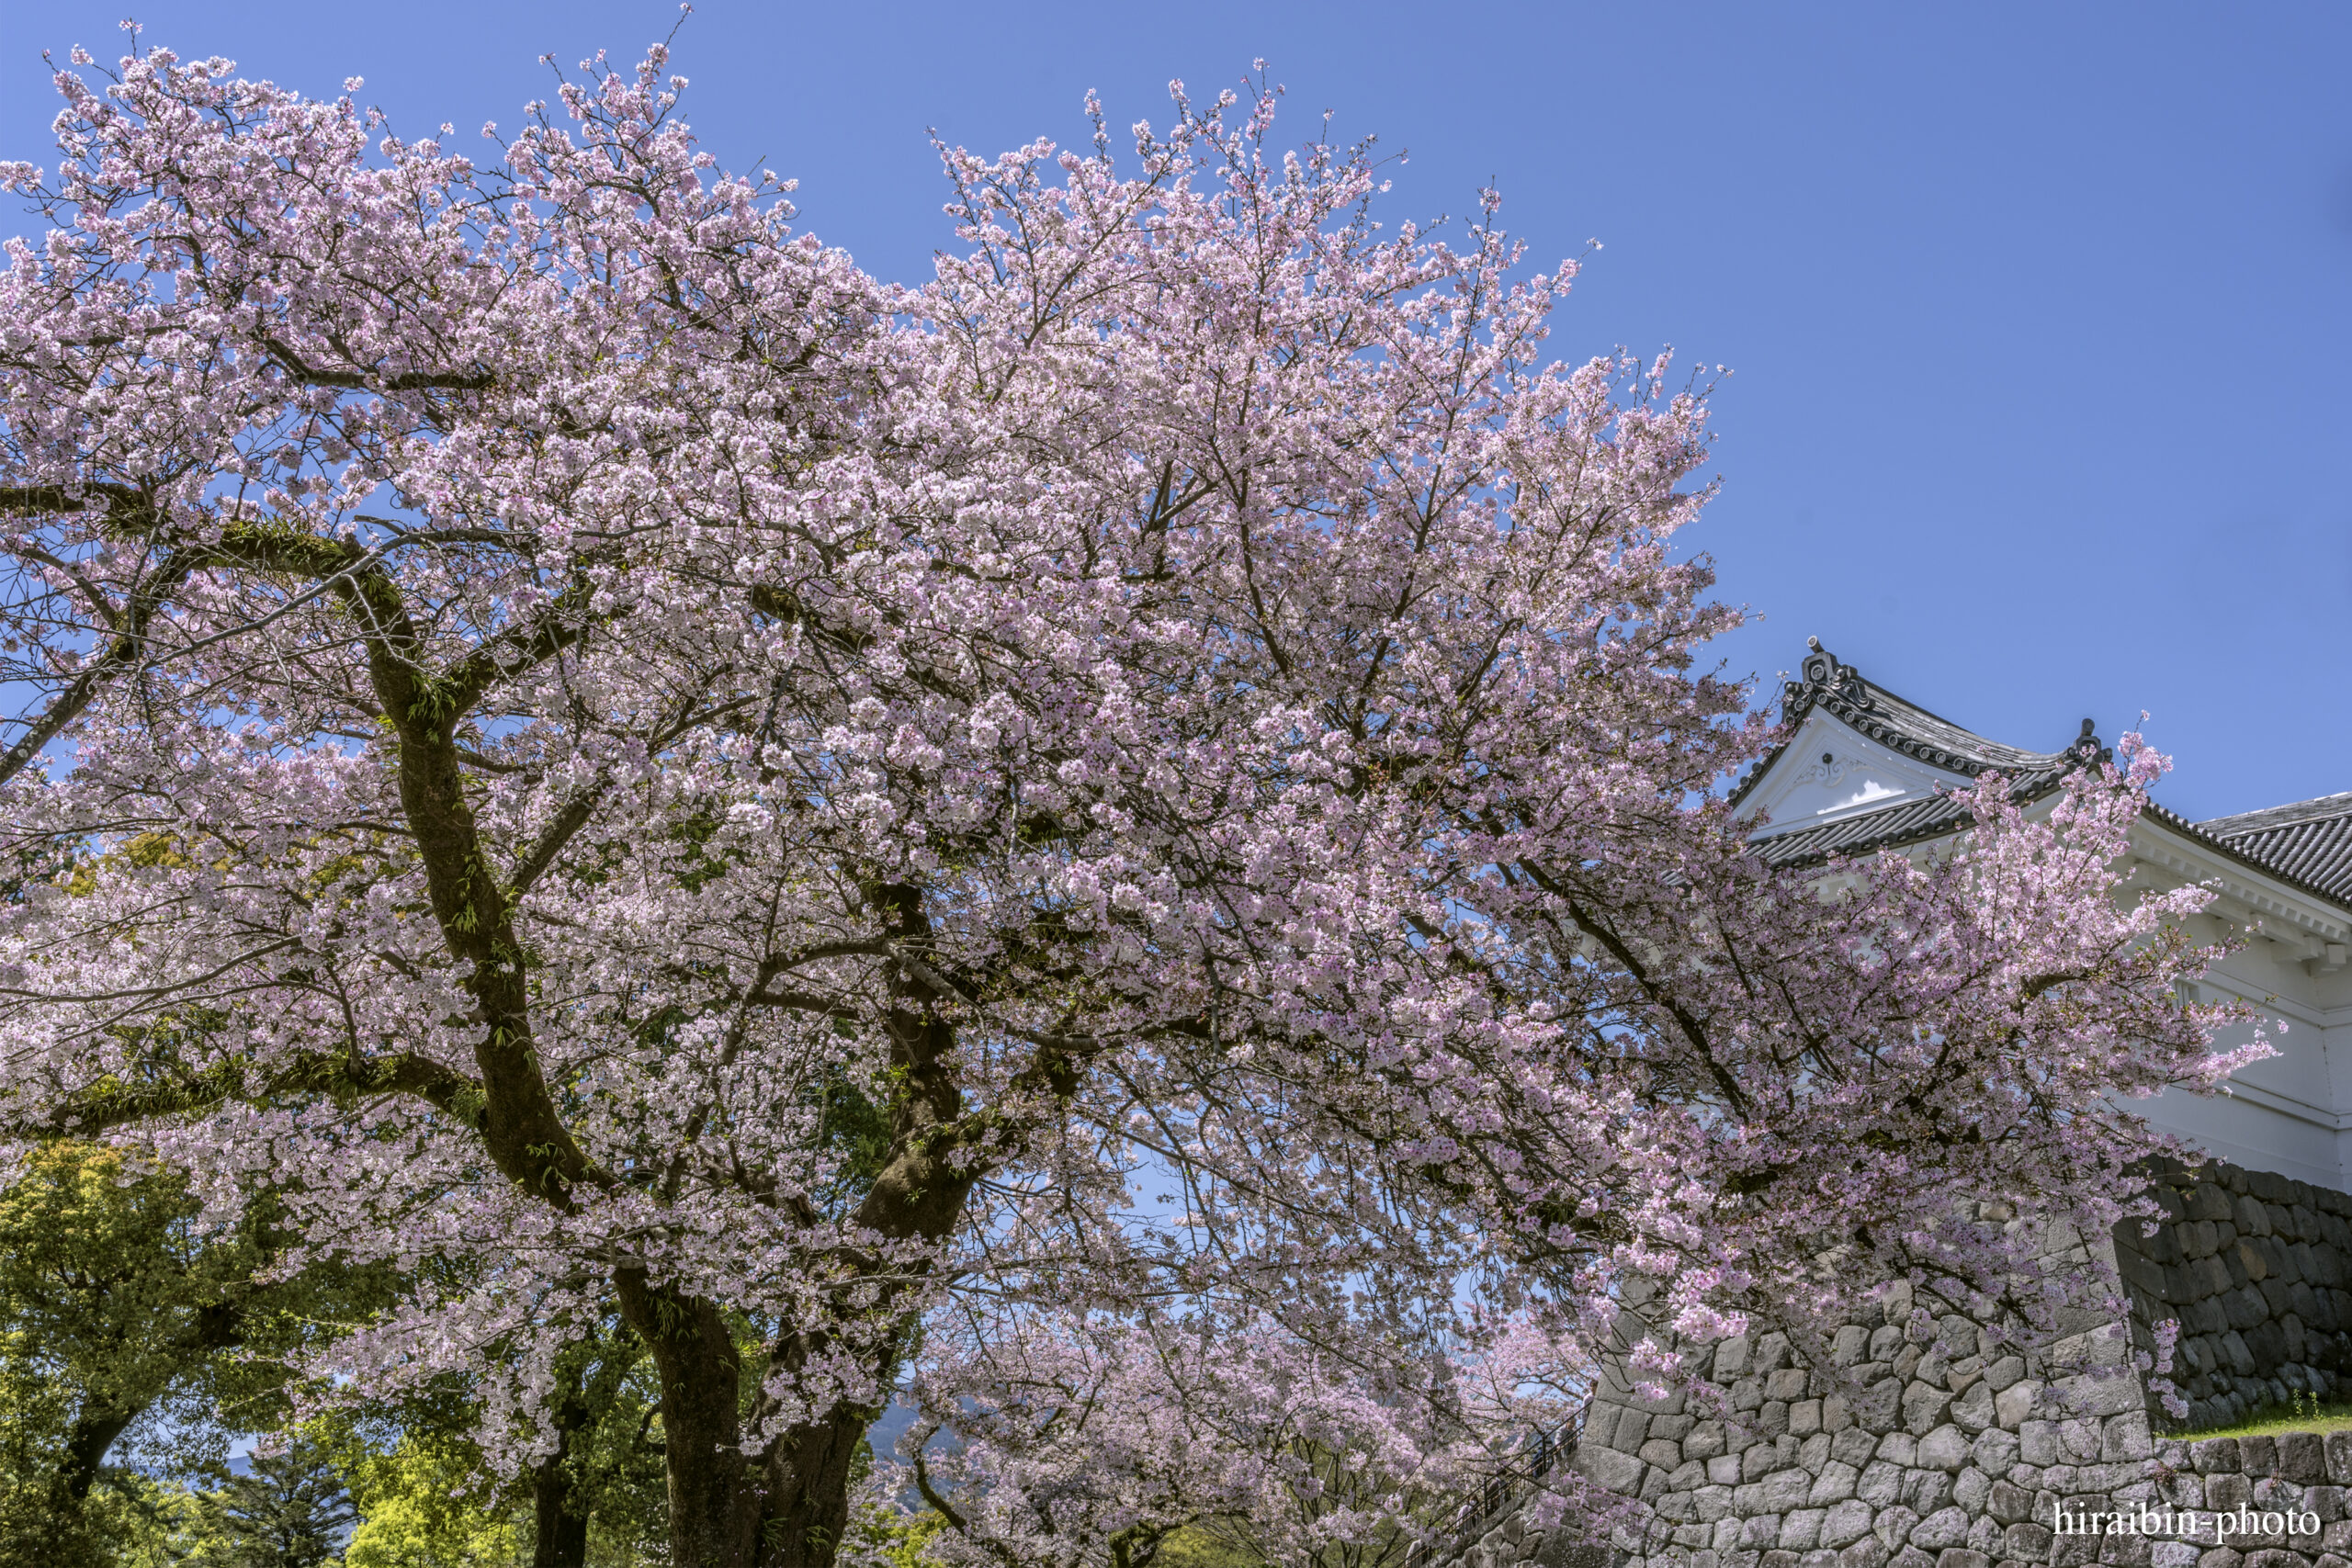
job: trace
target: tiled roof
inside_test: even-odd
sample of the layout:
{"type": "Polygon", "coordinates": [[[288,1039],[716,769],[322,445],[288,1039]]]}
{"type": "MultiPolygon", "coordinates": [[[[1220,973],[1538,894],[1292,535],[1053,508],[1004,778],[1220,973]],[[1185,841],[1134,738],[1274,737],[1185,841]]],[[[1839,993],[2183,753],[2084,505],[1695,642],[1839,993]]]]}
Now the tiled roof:
{"type": "MultiPolygon", "coordinates": [[[[1903,699],[1863,678],[1856,668],[1841,663],[1814,638],[1800,678],[1784,683],[1781,721],[1792,729],[1817,706],[1873,741],[1933,767],[1971,777],[1987,771],[2000,771],[2023,784],[2028,774],[2049,774],[2051,784],[2089,755],[2106,756],[2087,718],[2074,745],[2054,753],[2036,753],[1991,740],[1903,699]]],[[[1735,806],[1770,769],[1781,751],[1776,747],[1731,791],[1735,806]]]]}
{"type": "Polygon", "coordinates": [[[2352,792],[2212,819],[2196,824],[2200,831],[2277,873],[2324,893],[2338,902],[2352,903],[2352,792]]]}
{"type": "MultiPolygon", "coordinates": [[[[2034,753],[1992,741],[1888,693],[1813,641],[1801,678],[1784,684],[1781,720],[1791,730],[1817,706],[1880,744],[1940,769],[1970,776],[1996,770],[2008,775],[2013,799],[2035,800],[2055,789],[2072,769],[2109,757],[2087,718],[2075,745],[2056,753],[2034,753]]],[[[2254,869],[2352,909],[2352,792],[2193,823],[2152,802],[2148,818],[2254,869]]],[[[1911,800],[1758,840],[1755,851],[1773,865],[1798,865],[1934,839],[1961,829],[1968,816],[1954,796],[1911,800]]],[[[1776,747],[1731,792],[1735,805],[1766,773],[1781,752],[1776,747]]]]}
{"type": "MultiPolygon", "coordinates": [[[[1840,855],[1858,855],[1958,831],[1969,818],[1957,796],[1940,794],[1758,840],[1754,851],[1773,866],[1800,865],[1840,855]]],[[[2054,775],[2026,795],[2028,799],[2047,792],[2056,782],[2054,775]]]]}
{"type": "MultiPolygon", "coordinates": [[[[2106,757],[2087,720],[2074,747],[2052,753],[2031,752],[1988,739],[1905,700],[1869,681],[1812,640],[1800,679],[1789,681],[1783,690],[1781,720],[1791,730],[1817,706],[1875,742],[1940,770],[1971,777],[1994,770],[2008,775],[2014,798],[2030,801],[2048,793],[2089,757],[2106,757]]],[[[1838,855],[1853,855],[1945,835],[1962,827],[1967,814],[1952,795],[1908,801],[1765,838],[1757,843],[1756,852],[1775,866],[1803,864],[1838,855]]],[[[1769,771],[1782,750],[1775,747],[1732,791],[1734,805],[1769,771]]]]}

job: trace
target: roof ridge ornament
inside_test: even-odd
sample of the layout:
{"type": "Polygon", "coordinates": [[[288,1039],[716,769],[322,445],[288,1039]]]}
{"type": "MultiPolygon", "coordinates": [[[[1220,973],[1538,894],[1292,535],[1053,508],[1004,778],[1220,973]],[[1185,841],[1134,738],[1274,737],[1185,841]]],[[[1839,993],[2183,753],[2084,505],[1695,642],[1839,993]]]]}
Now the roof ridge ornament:
{"type": "Polygon", "coordinates": [[[2111,764],[2113,758],[2112,749],[2102,744],[2093,717],[2086,716],[2081,722],[2080,731],[2075,740],[2067,750],[2070,753],[2081,759],[2084,766],[2111,764]]]}
{"type": "Polygon", "coordinates": [[[1806,639],[1811,652],[1802,665],[1802,679],[1790,681],[1784,686],[1783,716],[1792,717],[1824,696],[1834,696],[1851,708],[1868,709],[1873,706],[1866,683],[1855,667],[1843,663],[1825,649],[1817,635],[1806,639]]]}

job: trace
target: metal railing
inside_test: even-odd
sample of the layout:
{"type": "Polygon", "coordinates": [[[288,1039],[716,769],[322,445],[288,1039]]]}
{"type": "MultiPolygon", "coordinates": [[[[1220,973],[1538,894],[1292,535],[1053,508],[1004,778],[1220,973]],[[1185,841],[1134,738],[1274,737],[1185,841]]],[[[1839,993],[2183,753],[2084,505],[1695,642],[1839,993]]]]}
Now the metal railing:
{"type": "Polygon", "coordinates": [[[1417,1542],[1407,1556],[1407,1568],[1423,1568],[1442,1556],[1457,1557],[1483,1532],[1493,1517],[1549,1474],[1555,1465],[1572,1455],[1579,1439],[1589,1401],[1558,1424],[1532,1434],[1521,1448],[1529,1459],[1524,1470],[1491,1477],[1474,1497],[1464,1502],[1434,1541],[1417,1542]]]}

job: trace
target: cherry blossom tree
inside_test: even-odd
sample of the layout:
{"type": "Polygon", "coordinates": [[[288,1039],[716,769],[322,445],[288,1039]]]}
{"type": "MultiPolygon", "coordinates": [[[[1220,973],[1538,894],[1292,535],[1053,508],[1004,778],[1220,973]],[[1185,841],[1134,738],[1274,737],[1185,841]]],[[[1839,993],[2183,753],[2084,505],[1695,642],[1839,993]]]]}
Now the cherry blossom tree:
{"type": "MultiPolygon", "coordinates": [[[[2015,1232],[1961,1223],[1955,1190],[2089,1226],[2125,1212],[2130,1162],[2161,1146],[2125,1102],[2226,1070],[2174,983],[2206,961],[2171,922],[2201,895],[2138,896],[2109,869],[2158,761],[2127,740],[2120,768],[2088,753],[2053,813],[1984,784],[1960,853],[1791,873],[1747,856],[1715,787],[1772,739],[1747,690],[1694,662],[1736,615],[1673,538],[1704,502],[1705,395],[1660,360],[1549,358],[1546,324],[1575,268],[1528,275],[1487,198],[1459,232],[1379,226],[1368,150],[1275,143],[1272,90],[1178,106],[1169,130],[985,159],[944,148],[959,247],[921,288],[888,288],[793,230],[782,184],[724,175],[694,145],[660,48],[633,72],[593,62],[483,161],[393,132],[356,96],[323,103],[162,51],[61,72],[60,166],[4,171],[41,217],[0,278],[0,474],[13,732],[0,765],[15,886],[0,918],[0,1118],[9,1137],[135,1141],[183,1170],[218,1214],[267,1188],[313,1258],[464,1264],[465,1295],[415,1291],[319,1361],[347,1390],[390,1395],[455,1370],[484,1389],[484,1451],[513,1472],[552,1450],[557,1361],[615,1305],[659,1369],[676,1564],[829,1563],[847,1522],[853,1459],[929,1321],[1084,1323],[1088,1355],[1143,1354],[1189,1304],[1419,1402],[1394,1418],[1449,1452],[1502,1454],[1523,1409],[1463,1392],[1478,1375],[1574,1382],[1635,1288],[1686,1337],[1823,1321],[1887,1270],[1928,1269],[2036,1312],[2090,1285],[2038,1273],[2015,1232]],[[1825,1281],[1806,1261],[1838,1249],[1870,1262],[1825,1281]]],[[[1106,1406],[1119,1440],[1056,1450],[1059,1467],[1149,1448],[1164,1400],[1106,1406]]],[[[1025,1371],[993,1330],[988,1376],[1053,1384],[1072,1329],[1025,1371]]]]}
{"type": "Polygon", "coordinates": [[[1576,1348],[1519,1324],[1462,1337],[1477,1353],[1453,1357],[1390,1339],[1387,1356],[1366,1356],[1372,1336],[1298,1333],[1259,1316],[1203,1309],[1129,1315],[953,1311],[934,1321],[912,1390],[922,1416],[900,1441],[908,1462],[876,1470],[873,1489],[888,1499],[914,1490],[946,1524],[929,1549],[950,1562],[1145,1568],[1183,1535],[1233,1542],[1252,1562],[1342,1568],[1400,1568],[1492,1481],[1541,1480],[1552,1485],[1555,1519],[1573,1492],[1578,1534],[1607,1519],[1608,1500],[1550,1469],[1574,1420],[1577,1386],[1559,1386],[1562,1370],[1589,1373],[1576,1348]],[[1510,1431],[1534,1437],[1516,1453],[1492,1452],[1479,1438],[1510,1431]],[[931,1438],[944,1429],[958,1440],[933,1450],[931,1438]]]}

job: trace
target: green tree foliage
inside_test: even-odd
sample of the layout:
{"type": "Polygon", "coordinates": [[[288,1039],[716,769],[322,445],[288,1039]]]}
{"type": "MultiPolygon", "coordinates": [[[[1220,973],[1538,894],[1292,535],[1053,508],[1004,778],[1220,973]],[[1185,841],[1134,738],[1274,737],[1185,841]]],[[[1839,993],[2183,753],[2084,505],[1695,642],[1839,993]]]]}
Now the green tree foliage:
{"type": "Polygon", "coordinates": [[[388,1271],[317,1267],[284,1282],[259,1281],[283,1245],[265,1194],[227,1224],[207,1227],[182,1178],[117,1147],[65,1138],[34,1147],[0,1191],[0,1564],[133,1562],[187,1534],[186,1487],[163,1489],[120,1461],[126,1441],[140,1441],[149,1460],[185,1475],[219,1471],[232,1434],[270,1430],[284,1416],[291,1358],[311,1342],[371,1313],[394,1286],[388,1271]]]}
{"type": "MultiPolygon", "coordinates": [[[[84,1539],[99,1527],[85,1516],[92,1492],[107,1476],[107,1457],[128,1428],[168,1402],[181,1417],[224,1405],[245,1406],[259,1419],[282,1371],[228,1354],[250,1343],[284,1337],[262,1326],[267,1292],[250,1283],[267,1254],[264,1225],[253,1221],[205,1236],[192,1224],[197,1208],[176,1179],[141,1171],[119,1150],[62,1140],[35,1149],[0,1198],[0,1424],[7,1461],[0,1471],[0,1541],[20,1526],[58,1557],[99,1550],[84,1539]]],[[[177,1428],[195,1436],[209,1424],[182,1418],[177,1428]]]]}
{"type": "Polygon", "coordinates": [[[220,1525],[216,1533],[223,1552],[223,1568],[319,1568],[342,1560],[343,1544],[358,1517],[354,1500],[330,1462],[330,1453],[322,1445],[303,1438],[278,1453],[255,1453],[246,1473],[235,1476],[209,1500],[220,1525]]]}
{"type": "Polygon", "coordinates": [[[347,1568],[474,1568],[530,1562],[534,1523],[528,1498],[513,1488],[489,1493],[482,1488],[475,1449],[458,1433],[435,1422],[414,1421],[386,1448],[372,1447],[346,1427],[336,1445],[336,1462],[362,1517],[344,1552],[347,1568]]]}

